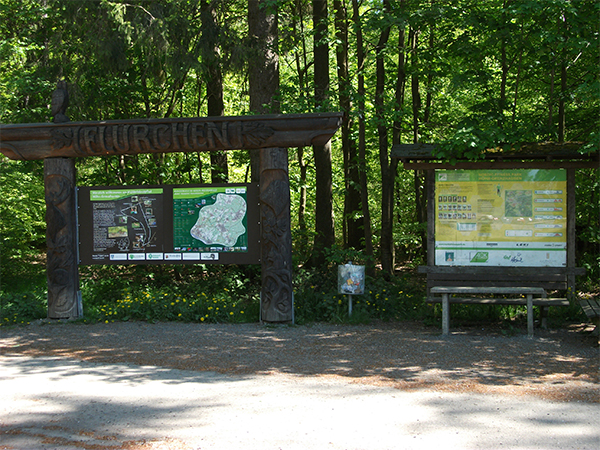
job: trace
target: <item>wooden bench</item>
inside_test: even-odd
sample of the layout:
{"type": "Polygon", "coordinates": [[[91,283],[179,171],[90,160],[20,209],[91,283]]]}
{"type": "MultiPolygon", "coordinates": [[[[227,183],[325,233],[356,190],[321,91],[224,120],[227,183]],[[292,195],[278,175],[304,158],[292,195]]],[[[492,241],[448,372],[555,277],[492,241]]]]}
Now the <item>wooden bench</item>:
{"type": "Polygon", "coordinates": [[[600,305],[599,300],[590,298],[581,298],[581,296],[578,300],[581,307],[584,312],[590,321],[595,324],[595,329],[593,333],[598,336],[598,342],[600,345],[600,305]]]}
{"type": "Polygon", "coordinates": [[[433,296],[428,298],[426,302],[433,303],[442,303],[442,329],[444,335],[448,335],[450,328],[450,306],[452,303],[469,304],[488,304],[517,305],[527,305],[527,310],[528,337],[533,337],[534,331],[533,305],[544,307],[553,306],[569,306],[568,299],[550,299],[546,298],[546,292],[544,288],[528,287],[458,287],[438,286],[431,288],[430,292],[433,296]],[[479,294],[502,295],[521,295],[525,297],[509,298],[484,298],[472,297],[479,294]],[[453,295],[470,296],[468,297],[453,297],[453,295]],[[442,297],[435,297],[436,293],[442,297]]]}
{"type": "Polygon", "coordinates": [[[450,334],[450,307],[451,303],[473,304],[527,305],[528,336],[532,337],[534,332],[533,306],[540,307],[542,326],[545,326],[545,319],[549,306],[570,306],[567,298],[547,298],[547,290],[567,290],[569,279],[585,273],[585,269],[577,268],[572,269],[562,268],[536,267],[473,267],[451,266],[422,266],[418,269],[420,273],[427,273],[428,303],[442,303],[442,324],[443,334],[450,334]],[[500,295],[507,295],[511,298],[496,297],[500,295]]]}
{"type": "Polygon", "coordinates": [[[580,298],[579,302],[584,312],[588,318],[598,326],[598,323],[600,319],[600,305],[598,300],[585,298],[580,298]]]}

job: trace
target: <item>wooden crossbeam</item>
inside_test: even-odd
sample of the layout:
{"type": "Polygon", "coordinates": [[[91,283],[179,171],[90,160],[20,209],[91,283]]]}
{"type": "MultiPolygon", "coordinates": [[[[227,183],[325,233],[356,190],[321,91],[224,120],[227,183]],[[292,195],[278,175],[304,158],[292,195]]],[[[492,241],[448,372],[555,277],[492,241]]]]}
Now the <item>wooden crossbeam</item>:
{"type": "Polygon", "coordinates": [[[139,119],[111,121],[0,125],[0,152],[12,160],[31,160],[55,157],[78,157],[149,153],[188,152],[243,149],[282,148],[322,145],[329,141],[341,124],[342,113],[333,113],[250,116],[162,119],[139,119]]]}

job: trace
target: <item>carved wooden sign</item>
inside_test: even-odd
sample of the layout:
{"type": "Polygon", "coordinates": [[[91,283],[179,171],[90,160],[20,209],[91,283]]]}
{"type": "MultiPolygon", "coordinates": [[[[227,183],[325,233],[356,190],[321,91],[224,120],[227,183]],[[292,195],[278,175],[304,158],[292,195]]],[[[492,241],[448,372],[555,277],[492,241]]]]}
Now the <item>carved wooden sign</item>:
{"type": "Polygon", "coordinates": [[[30,160],[54,157],[77,157],[148,153],[188,152],[220,150],[270,148],[275,147],[283,148],[303,146],[322,145],[328,141],[341,124],[341,113],[222,117],[200,118],[154,119],[91,122],[69,122],[65,123],[0,125],[0,152],[12,160],[30,160]]]}
{"type": "MultiPolygon", "coordinates": [[[[0,152],[11,159],[20,160],[44,159],[46,188],[48,253],[47,258],[48,288],[48,317],[53,318],[78,318],[82,313],[78,278],[75,188],[75,166],[72,158],[79,157],[150,153],[185,152],[243,149],[261,149],[260,186],[260,214],[262,226],[260,244],[262,272],[261,313],[262,320],[273,322],[293,321],[292,254],[290,222],[290,202],[287,160],[287,148],[325,144],[341,125],[342,113],[320,113],[315,114],[131,120],[92,122],[69,122],[45,124],[32,124],[0,125],[0,152]]],[[[63,112],[66,108],[64,99],[57,103],[55,122],[69,120],[63,112]]],[[[66,86],[56,92],[66,94],[66,86]]]]}

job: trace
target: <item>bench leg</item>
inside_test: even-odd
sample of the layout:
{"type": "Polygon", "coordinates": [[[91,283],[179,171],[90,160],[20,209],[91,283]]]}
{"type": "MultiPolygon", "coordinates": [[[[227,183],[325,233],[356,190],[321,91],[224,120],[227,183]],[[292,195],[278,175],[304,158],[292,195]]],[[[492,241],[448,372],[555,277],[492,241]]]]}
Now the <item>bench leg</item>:
{"type": "Polygon", "coordinates": [[[528,338],[532,338],[534,334],[534,327],[533,306],[533,298],[532,294],[527,294],[527,314],[528,334],[528,338]]]}
{"type": "Polygon", "coordinates": [[[540,325],[543,330],[547,329],[547,322],[549,307],[544,306],[540,306],[539,308],[540,312],[540,325]]]}
{"type": "Polygon", "coordinates": [[[448,335],[450,326],[450,311],[449,294],[445,293],[446,294],[442,294],[442,329],[443,335],[448,335]]]}

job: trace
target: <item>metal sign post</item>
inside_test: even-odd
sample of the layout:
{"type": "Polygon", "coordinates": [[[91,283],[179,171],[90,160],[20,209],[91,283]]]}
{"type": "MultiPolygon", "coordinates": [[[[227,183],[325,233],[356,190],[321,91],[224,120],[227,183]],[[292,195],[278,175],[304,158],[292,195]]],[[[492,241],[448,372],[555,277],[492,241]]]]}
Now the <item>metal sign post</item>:
{"type": "Polygon", "coordinates": [[[360,295],[364,293],[365,277],[365,266],[357,265],[353,265],[351,261],[346,264],[338,266],[338,293],[347,295],[348,297],[349,316],[352,316],[352,309],[353,295],[360,295]]]}

